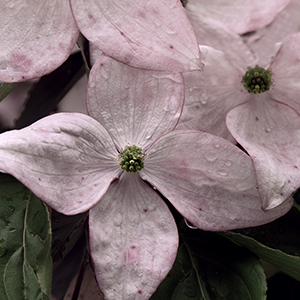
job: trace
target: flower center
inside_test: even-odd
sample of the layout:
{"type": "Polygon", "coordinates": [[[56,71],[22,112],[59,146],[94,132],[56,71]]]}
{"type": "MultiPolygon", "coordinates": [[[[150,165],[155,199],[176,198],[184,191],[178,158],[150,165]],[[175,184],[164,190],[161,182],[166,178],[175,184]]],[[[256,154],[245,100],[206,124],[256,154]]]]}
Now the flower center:
{"type": "Polygon", "coordinates": [[[258,94],[256,93],[262,93],[270,89],[271,79],[271,73],[270,71],[260,67],[256,66],[255,68],[249,68],[243,77],[243,84],[246,90],[250,93],[258,94]]]}
{"type": "Polygon", "coordinates": [[[121,152],[120,157],[120,161],[121,159],[120,165],[122,169],[128,172],[136,172],[140,170],[144,167],[144,165],[143,161],[144,155],[141,148],[140,148],[135,145],[131,145],[133,146],[125,146],[124,150],[121,152]]]}

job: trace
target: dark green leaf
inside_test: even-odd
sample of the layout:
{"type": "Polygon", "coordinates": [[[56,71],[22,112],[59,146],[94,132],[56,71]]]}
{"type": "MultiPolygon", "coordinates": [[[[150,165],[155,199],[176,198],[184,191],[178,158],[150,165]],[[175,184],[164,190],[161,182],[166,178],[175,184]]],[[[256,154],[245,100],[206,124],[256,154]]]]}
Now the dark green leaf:
{"type": "Polygon", "coordinates": [[[251,237],[261,243],[269,247],[274,249],[278,249],[286,253],[296,256],[300,256],[300,211],[294,207],[287,213],[287,214],[280,218],[270,223],[260,226],[249,228],[235,230],[235,232],[251,237]]]}
{"type": "Polygon", "coordinates": [[[268,247],[254,239],[250,237],[241,234],[241,233],[230,232],[222,234],[227,237],[234,242],[242,246],[246,247],[261,258],[268,262],[272,264],[276,267],[283,272],[300,281],[300,257],[290,255],[285,253],[280,250],[273,249],[268,247]]]}
{"type": "Polygon", "coordinates": [[[50,253],[51,245],[51,233],[49,216],[46,206],[25,187],[15,179],[8,175],[0,174],[0,241],[1,245],[0,262],[0,300],[50,299],[51,287],[52,262],[50,253]]]}
{"type": "Polygon", "coordinates": [[[180,231],[181,241],[176,260],[172,269],[166,278],[158,288],[151,300],[169,299],[176,300],[226,300],[260,300],[266,298],[266,281],[263,269],[258,258],[249,251],[234,244],[221,237],[217,233],[204,232],[200,230],[192,230],[181,224],[179,227],[180,231]]]}

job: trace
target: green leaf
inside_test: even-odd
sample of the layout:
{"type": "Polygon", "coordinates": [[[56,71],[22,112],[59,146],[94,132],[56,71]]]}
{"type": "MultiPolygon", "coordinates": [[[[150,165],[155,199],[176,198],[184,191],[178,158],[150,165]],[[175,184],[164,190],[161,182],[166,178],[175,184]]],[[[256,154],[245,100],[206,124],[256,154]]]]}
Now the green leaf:
{"type": "Polygon", "coordinates": [[[0,83],[0,102],[13,90],[18,83],[0,83]]]}
{"type": "Polygon", "coordinates": [[[250,237],[243,235],[239,233],[231,232],[221,234],[234,242],[242,246],[246,247],[261,258],[268,262],[272,264],[276,267],[283,272],[299,281],[300,281],[300,257],[287,254],[277,249],[273,249],[269,247],[264,245],[256,240],[250,237]]]}
{"type": "Polygon", "coordinates": [[[50,253],[51,245],[51,231],[48,211],[45,205],[24,186],[11,176],[0,174],[0,269],[0,300],[21,300],[50,299],[51,289],[52,267],[52,261],[50,253]]]}
{"type": "Polygon", "coordinates": [[[169,299],[176,300],[241,300],[257,300],[266,299],[266,281],[262,266],[257,256],[246,249],[238,246],[215,233],[201,231],[188,229],[183,223],[179,227],[181,240],[176,260],[171,271],[151,298],[151,300],[169,299]]]}

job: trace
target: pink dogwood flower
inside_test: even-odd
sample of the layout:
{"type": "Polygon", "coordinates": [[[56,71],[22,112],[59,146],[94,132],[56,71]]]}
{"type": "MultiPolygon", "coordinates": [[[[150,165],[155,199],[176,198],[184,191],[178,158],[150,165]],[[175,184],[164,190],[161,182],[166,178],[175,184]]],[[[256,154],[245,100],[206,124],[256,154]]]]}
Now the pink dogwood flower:
{"type": "Polygon", "coordinates": [[[201,69],[200,53],[192,27],[179,0],[163,0],[158,2],[151,0],[139,2],[121,0],[117,1],[95,0],[82,1],[78,0],[49,1],[43,0],[39,1],[31,0],[23,1],[5,0],[0,3],[1,14],[0,25],[1,42],[0,53],[0,82],[17,82],[40,77],[53,71],[67,59],[77,40],[79,32],[78,27],[87,38],[106,53],[118,60],[130,65],[146,69],[176,72],[181,72],[201,69]],[[74,17],[69,6],[71,5],[74,17]]]}
{"type": "Polygon", "coordinates": [[[223,230],[260,225],[271,221],[286,213],[293,204],[290,200],[267,212],[261,211],[261,201],[257,190],[254,170],[250,157],[228,141],[203,132],[187,130],[173,131],[181,114],[184,98],[183,78],[181,74],[156,72],[136,69],[120,63],[102,54],[95,63],[90,74],[87,93],[87,115],[76,113],[58,113],[45,118],[22,130],[6,132],[0,135],[0,169],[15,176],[51,207],[65,214],[77,214],[90,209],[89,225],[91,254],[98,283],[106,299],[149,299],[171,268],[177,252],[178,236],[176,225],[170,210],[154,189],[159,190],[186,219],[199,228],[206,230],[223,230]]]}
{"type": "MultiPolygon", "coordinates": [[[[241,34],[261,28],[272,22],[277,15],[288,5],[291,0],[279,0],[275,1],[271,0],[254,0],[250,1],[236,0],[214,0],[189,0],[186,7],[188,16],[195,15],[202,19],[202,17],[220,21],[227,27],[237,34],[241,34]]],[[[202,41],[201,44],[205,44],[202,41]]]]}
{"type": "Polygon", "coordinates": [[[281,42],[287,37],[292,34],[296,33],[300,31],[300,0],[292,0],[280,14],[267,26],[258,30],[252,34],[246,35],[244,38],[248,44],[255,53],[258,58],[258,61],[264,63],[270,58],[270,54],[276,53],[276,43],[281,42]]]}
{"type": "MultiPolygon", "coordinates": [[[[206,46],[200,46],[205,66],[204,73],[185,74],[186,90],[186,102],[181,122],[177,128],[186,128],[200,130],[204,130],[223,137],[233,142],[238,141],[250,155],[254,164],[259,192],[262,198],[262,206],[265,210],[273,208],[285,201],[300,185],[300,161],[298,157],[300,120],[299,116],[300,110],[299,98],[300,88],[299,80],[300,76],[299,60],[300,46],[300,35],[296,34],[291,36],[281,44],[277,45],[277,53],[264,64],[258,66],[270,70],[269,91],[261,85],[262,81],[253,85],[259,89],[248,92],[243,85],[243,77],[250,66],[254,68],[256,64],[255,58],[242,42],[241,38],[216,22],[201,36],[211,47],[210,40],[219,50],[206,46]],[[225,38],[221,41],[208,34],[216,31],[225,38]]],[[[257,75],[258,80],[264,80],[260,70],[257,75]]]]}
{"type": "Polygon", "coordinates": [[[152,70],[176,72],[183,72],[201,69],[202,65],[198,46],[195,35],[180,0],[143,0],[138,1],[124,0],[70,0],[73,13],[79,28],[85,37],[103,52],[119,61],[132,66],[152,70]]]}
{"type": "Polygon", "coordinates": [[[0,24],[1,43],[0,52],[0,82],[17,82],[39,77],[51,72],[61,65],[67,58],[70,54],[78,38],[79,32],[70,8],[69,2],[65,0],[61,1],[33,0],[22,1],[10,0],[2,0],[0,4],[0,9],[1,13],[0,24]]]}

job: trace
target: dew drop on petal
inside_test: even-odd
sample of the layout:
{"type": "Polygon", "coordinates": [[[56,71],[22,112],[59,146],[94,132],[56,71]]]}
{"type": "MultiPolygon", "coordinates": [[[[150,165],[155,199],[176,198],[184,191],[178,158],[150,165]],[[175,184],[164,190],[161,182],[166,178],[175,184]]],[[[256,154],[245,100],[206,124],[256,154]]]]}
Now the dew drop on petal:
{"type": "Polygon", "coordinates": [[[208,151],[205,155],[205,159],[211,162],[215,161],[217,159],[218,155],[217,153],[209,152],[208,151]]]}
{"type": "Polygon", "coordinates": [[[226,170],[222,169],[221,169],[217,171],[217,174],[221,176],[225,176],[224,177],[228,175],[228,172],[226,170]]]}
{"type": "Polygon", "coordinates": [[[122,223],[122,215],[121,213],[117,213],[114,218],[114,221],[113,222],[115,226],[120,226],[122,223]]]}
{"type": "Polygon", "coordinates": [[[228,159],[225,163],[226,166],[231,166],[232,162],[229,160],[228,159]]]}

